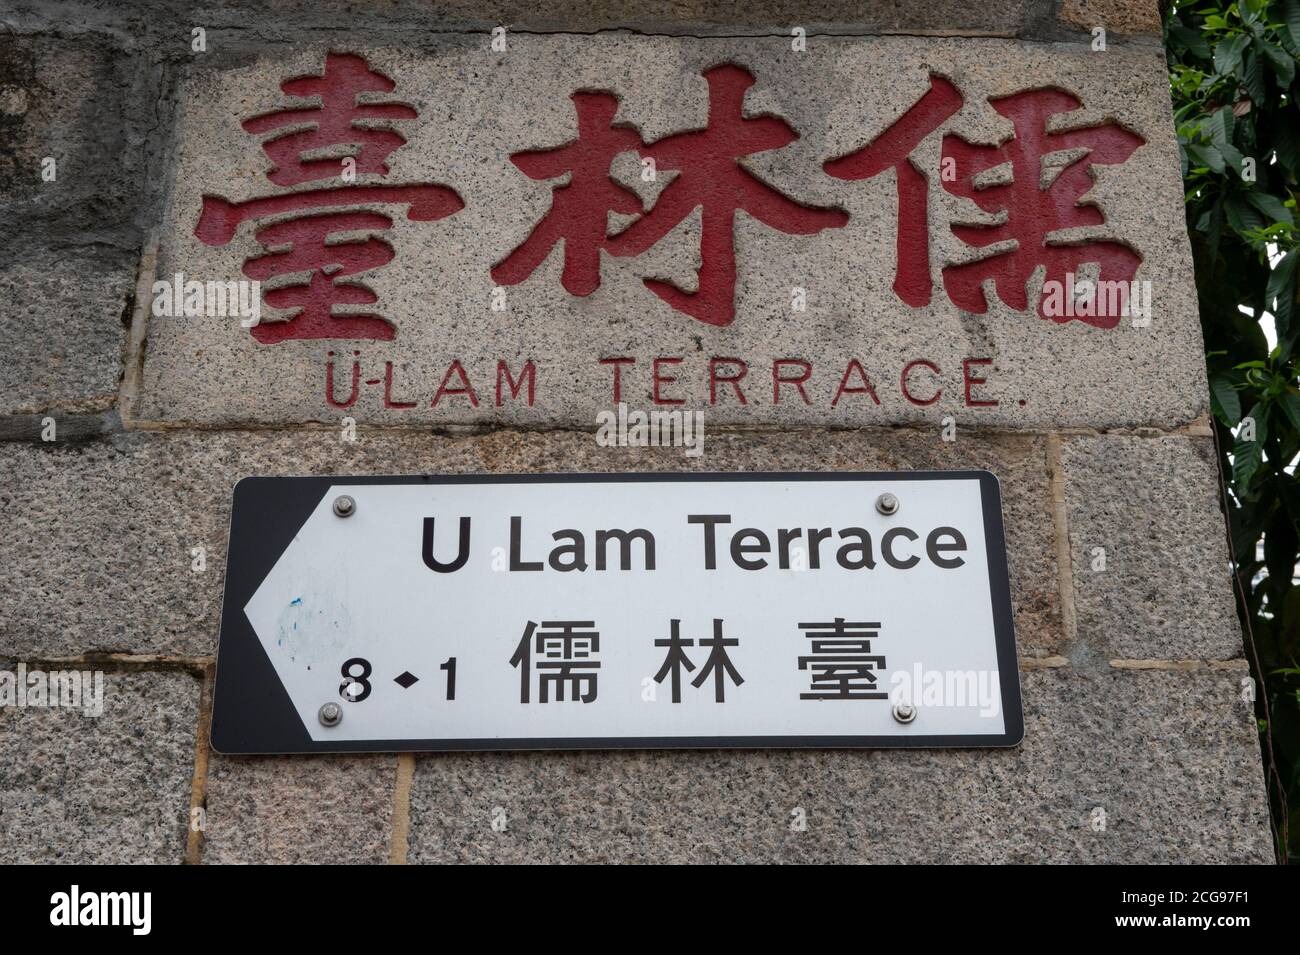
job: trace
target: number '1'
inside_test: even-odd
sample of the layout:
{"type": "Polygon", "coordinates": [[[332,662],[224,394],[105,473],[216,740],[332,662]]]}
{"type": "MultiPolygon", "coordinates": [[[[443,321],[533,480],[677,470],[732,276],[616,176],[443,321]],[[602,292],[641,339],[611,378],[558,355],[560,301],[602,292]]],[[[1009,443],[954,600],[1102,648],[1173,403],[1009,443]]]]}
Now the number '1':
{"type": "Polygon", "coordinates": [[[439,667],[447,673],[447,701],[455,700],[456,657],[451,657],[439,667]]]}

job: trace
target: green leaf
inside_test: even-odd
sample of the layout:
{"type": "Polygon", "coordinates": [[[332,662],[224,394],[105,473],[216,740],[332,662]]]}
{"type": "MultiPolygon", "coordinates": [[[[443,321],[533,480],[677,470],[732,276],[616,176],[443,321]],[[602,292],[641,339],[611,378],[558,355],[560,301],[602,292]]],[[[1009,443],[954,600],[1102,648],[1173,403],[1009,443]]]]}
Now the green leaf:
{"type": "MultiPolygon", "coordinates": [[[[1243,158],[1233,144],[1233,139],[1236,120],[1230,106],[1224,106],[1211,115],[1204,125],[1204,131],[1209,134],[1214,148],[1222,158],[1225,167],[1229,165],[1240,172],[1243,158]]],[[[1223,169],[1215,169],[1217,173],[1223,169]]]]}
{"type": "Polygon", "coordinates": [[[1175,20],[1170,23],[1170,34],[1177,42],[1180,47],[1201,59],[1208,60],[1212,59],[1212,52],[1210,46],[1202,35],[1175,20]]]}
{"type": "Polygon", "coordinates": [[[1232,381],[1226,374],[1217,374],[1210,379],[1212,409],[1219,420],[1227,427],[1233,427],[1241,420],[1241,408],[1240,397],[1233,385],[1232,381]]]}
{"type": "Polygon", "coordinates": [[[1239,233],[1245,233],[1260,229],[1265,225],[1264,219],[1256,209],[1240,194],[1234,194],[1227,197],[1225,204],[1225,211],[1229,225],[1239,233]]]}
{"type": "Polygon", "coordinates": [[[1247,200],[1266,217],[1274,222],[1284,222],[1288,224],[1294,224],[1293,214],[1283,203],[1281,199],[1269,193],[1253,191],[1246,194],[1247,200]]]}
{"type": "Polygon", "coordinates": [[[1239,494],[1246,494],[1252,478],[1262,464],[1262,446],[1260,440],[1246,441],[1238,440],[1234,446],[1232,457],[1233,482],[1239,494]]]}
{"type": "Polygon", "coordinates": [[[1281,397],[1279,403],[1283,412],[1289,422],[1294,429],[1300,430],[1300,394],[1289,391],[1281,397]]]}
{"type": "Polygon", "coordinates": [[[1300,0],[1283,0],[1281,5],[1282,17],[1292,41],[1296,46],[1300,48],[1300,0]]]}
{"type": "Polygon", "coordinates": [[[1241,81],[1254,103],[1264,103],[1267,98],[1261,56],[1252,49],[1248,49],[1243,55],[1242,62],[1241,81]]]}
{"type": "Polygon", "coordinates": [[[1279,338],[1289,335],[1294,305],[1297,265],[1300,261],[1300,249],[1292,249],[1283,256],[1269,274],[1265,292],[1266,303],[1274,315],[1279,338]]]}
{"type": "Polygon", "coordinates": [[[1222,174],[1226,168],[1222,154],[1214,146],[1206,145],[1188,145],[1186,149],[1187,155],[1200,167],[1208,168],[1218,174],[1222,174]]]}
{"type": "Polygon", "coordinates": [[[1247,34],[1241,33],[1232,35],[1218,43],[1214,50],[1213,58],[1216,72],[1220,75],[1225,76],[1237,73],[1242,68],[1242,54],[1251,40],[1247,34]]]}
{"type": "Polygon", "coordinates": [[[1257,41],[1256,48],[1262,52],[1271,65],[1280,85],[1284,87],[1289,87],[1295,78],[1296,63],[1293,57],[1285,50],[1266,41],[1257,41]]]}
{"type": "Polygon", "coordinates": [[[1274,31],[1272,38],[1278,42],[1282,48],[1294,56],[1300,54],[1300,45],[1285,24],[1274,26],[1274,31]]]}
{"type": "Polygon", "coordinates": [[[1215,147],[1222,151],[1225,146],[1230,146],[1232,141],[1235,118],[1230,106],[1224,106],[1213,113],[1204,125],[1204,129],[1209,135],[1215,147]]]}

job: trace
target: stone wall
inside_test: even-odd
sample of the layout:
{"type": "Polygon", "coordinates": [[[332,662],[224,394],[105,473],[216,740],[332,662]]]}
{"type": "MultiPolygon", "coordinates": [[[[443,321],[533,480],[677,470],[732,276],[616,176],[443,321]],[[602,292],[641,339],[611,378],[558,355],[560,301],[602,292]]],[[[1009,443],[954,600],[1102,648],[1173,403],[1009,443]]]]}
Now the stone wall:
{"type": "MultiPolygon", "coordinates": [[[[0,502],[10,521],[1,539],[0,662],[106,671],[104,716],[55,710],[0,708],[0,860],[18,861],[276,862],[604,861],[1269,862],[1273,849],[1241,633],[1234,612],[1180,184],[1155,11],[1147,0],[819,3],[526,4],[299,2],[82,2],[9,1],[0,6],[0,302],[0,502]],[[1001,478],[1026,724],[1023,745],[1000,751],[593,752],[233,758],[210,752],[207,735],[232,487],[242,475],[677,470],[885,470],[986,467],[1001,478]],[[997,141],[1010,128],[986,102],[1034,86],[1065,90],[1082,100],[1089,124],[1121,126],[1142,142],[1127,163],[1092,167],[1092,195],[1113,232],[1138,251],[1155,303],[1148,323],[1058,323],[995,300],[983,316],[955,307],[937,280],[932,301],[909,309],[894,295],[894,175],[849,183],[823,175],[819,163],[860,147],[919,99],[932,72],[950,78],[965,95],[956,130],[973,141],[997,141]],[[282,80],[319,71],[325,51],[360,53],[422,117],[390,160],[392,179],[448,184],[465,200],[464,214],[393,226],[394,261],[368,278],[398,337],[356,348],[364,382],[348,405],[350,342],[259,342],[230,321],[154,315],[154,283],[178,272],[233,280],[254,250],[248,235],[216,247],[194,235],[205,196],[245,202],[269,191],[268,161],[239,123],[276,107],[282,80]],[[572,90],[609,88],[646,141],[705,124],[703,69],[742,61],[756,78],[745,108],[782,117],[800,131],[798,144],[754,158],[747,168],[803,205],[844,209],[846,226],[794,237],[739,219],[734,324],[714,327],[666,306],[641,284],[648,271],[689,286],[700,233],[633,259],[605,257],[598,294],[567,295],[554,255],[494,309],[490,266],[524,239],[551,202],[551,185],[513,173],[507,154],[557,146],[572,138],[572,90]],[[706,454],[597,446],[592,416],[613,402],[611,357],[624,357],[621,400],[648,408],[668,393],[707,412],[706,454]],[[495,391],[499,363],[537,366],[537,401],[495,391]],[[744,361],[746,402],[715,378],[718,358],[744,361]],[[434,393],[458,361],[481,399],[434,393]],[[856,359],[876,393],[836,394],[856,359]],[[507,52],[492,52],[490,29],[508,26],[507,52]],[[805,289],[807,309],[791,315],[791,287],[805,289]],[[793,26],[806,29],[807,51],[790,49],[793,26]],[[342,440],[342,418],[356,421],[356,441],[342,440]]],[[[953,233],[933,228],[935,262],[961,259],[953,233]]],[[[928,221],[946,223],[961,210],[934,188],[928,221]]],[[[929,137],[917,165],[939,168],[939,137],[929,137]]],[[[632,167],[619,180],[651,202],[632,167]]]]}

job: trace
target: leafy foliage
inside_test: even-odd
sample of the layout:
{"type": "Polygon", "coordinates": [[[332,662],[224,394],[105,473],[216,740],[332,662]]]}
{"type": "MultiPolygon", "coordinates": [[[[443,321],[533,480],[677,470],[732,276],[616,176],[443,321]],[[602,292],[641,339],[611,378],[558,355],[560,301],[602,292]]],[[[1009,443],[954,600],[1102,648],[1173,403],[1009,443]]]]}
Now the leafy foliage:
{"type": "Polygon", "coordinates": [[[1176,0],[1165,21],[1165,38],[1201,317],[1206,343],[1212,408],[1227,487],[1235,571],[1243,598],[1243,622],[1253,634],[1254,651],[1247,649],[1263,692],[1257,703],[1279,844],[1290,858],[1300,858],[1300,588],[1295,581],[1300,538],[1300,488],[1294,471],[1300,448],[1300,392],[1297,388],[1300,311],[1296,307],[1300,235],[1296,222],[1297,179],[1300,175],[1300,0],[1176,0]]]}

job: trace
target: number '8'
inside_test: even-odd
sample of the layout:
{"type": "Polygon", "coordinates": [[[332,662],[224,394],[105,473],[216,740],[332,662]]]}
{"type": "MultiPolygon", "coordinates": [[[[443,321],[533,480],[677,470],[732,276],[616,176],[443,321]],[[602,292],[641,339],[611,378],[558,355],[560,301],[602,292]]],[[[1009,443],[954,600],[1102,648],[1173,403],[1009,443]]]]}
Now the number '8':
{"type": "Polygon", "coordinates": [[[372,667],[369,661],[362,658],[351,658],[342,665],[341,672],[343,679],[340,685],[339,694],[347,702],[359,702],[364,700],[370,695],[372,687],[368,679],[372,672],[372,667]]]}

